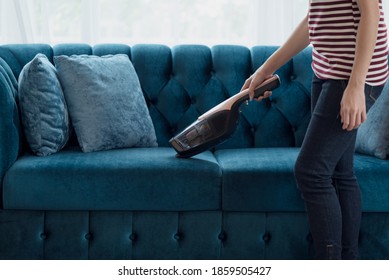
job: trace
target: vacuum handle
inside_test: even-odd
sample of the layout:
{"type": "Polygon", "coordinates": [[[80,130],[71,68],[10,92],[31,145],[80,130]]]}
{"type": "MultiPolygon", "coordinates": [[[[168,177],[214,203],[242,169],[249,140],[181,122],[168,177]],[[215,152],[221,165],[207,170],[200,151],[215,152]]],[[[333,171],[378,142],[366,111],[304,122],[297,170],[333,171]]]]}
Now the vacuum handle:
{"type": "MultiPolygon", "coordinates": [[[[230,110],[234,107],[235,108],[239,107],[241,103],[249,99],[249,92],[247,88],[226,100],[208,111],[199,117],[198,120],[202,120],[215,113],[219,111],[226,110],[230,110]]],[[[254,97],[257,98],[263,95],[266,91],[270,91],[280,86],[280,81],[279,76],[275,74],[266,80],[257,87],[254,91],[254,97]]]]}
{"type": "Polygon", "coordinates": [[[258,87],[254,90],[254,98],[259,98],[257,97],[263,96],[266,91],[270,91],[279,87],[280,85],[280,80],[278,75],[276,74],[266,80],[258,87]]]}
{"type": "MultiPolygon", "coordinates": [[[[258,86],[254,91],[254,98],[259,98],[259,97],[263,96],[266,91],[270,91],[280,86],[280,80],[279,76],[276,74],[274,75],[273,75],[258,86]]],[[[245,101],[249,99],[249,92],[247,91],[241,91],[243,92],[237,94],[236,97],[238,97],[235,101],[236,104],[240,104],[245,101]]]]}

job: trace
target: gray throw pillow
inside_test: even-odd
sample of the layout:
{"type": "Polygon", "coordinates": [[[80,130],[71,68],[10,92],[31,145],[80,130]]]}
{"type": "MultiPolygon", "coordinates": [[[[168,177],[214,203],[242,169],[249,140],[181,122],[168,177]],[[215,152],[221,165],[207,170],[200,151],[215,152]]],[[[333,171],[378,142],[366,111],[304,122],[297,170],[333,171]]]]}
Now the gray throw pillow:
{"type": "Polygon", "coordinates": [[[128,56],[123,54],[98,57],[85,55],[73,56],[57,56],[53,58],[65,95],[72,124],[75,130],[79,144],[83,152],[89,152],[119,148],[132,147],[157,147],[157,142],[154,128],[140,85],[136,72],[128,56]]]}
{"type": "Polygon", "coordinates": [[[39,156],[46,156],[59,151],[65,146],[69,138],[69,120],[67,108],[60,83],[58,79],[55,67],[54,67],[44,54],[37,54],[34,59],[25,65],[20,74],[18,86],[19,94],[19,105],[21,113],[23,127],[26,139],[33,153],[39,156]]]}
{"type": "Polygon", "coordinates": [[[374,156],[381,159],[386,159],[389,152],[389,83],[387,83],[382,92],[380,96],[375,103],[368,112],[367,119],[360,127],[358,131],[356,143],[356,152],[369,155],[374,156]]]}

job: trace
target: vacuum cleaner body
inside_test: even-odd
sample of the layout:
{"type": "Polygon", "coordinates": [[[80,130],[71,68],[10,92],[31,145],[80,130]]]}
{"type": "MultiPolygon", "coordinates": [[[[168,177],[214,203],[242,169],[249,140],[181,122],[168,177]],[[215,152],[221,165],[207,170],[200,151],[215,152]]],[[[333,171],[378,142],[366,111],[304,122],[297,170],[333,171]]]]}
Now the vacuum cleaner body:
{"type": "MultiPolygon", "coordinates": [[[[227,140],[234,132],[238,124],[240,112],[240,105],[249,99],[249,92],[247,89],[236,94],[208,111],[202,115],[193,123],[177,135],[170,139],[170,143],[177,152],[177,156],[187,158],[195,155],[211,148],[227,140]]],[[[281,84],[278,75],[273,75],[256,88],[254,92],[254,99],[264,95],[265,91],[270,91],[276,88],[281,84]]]]}

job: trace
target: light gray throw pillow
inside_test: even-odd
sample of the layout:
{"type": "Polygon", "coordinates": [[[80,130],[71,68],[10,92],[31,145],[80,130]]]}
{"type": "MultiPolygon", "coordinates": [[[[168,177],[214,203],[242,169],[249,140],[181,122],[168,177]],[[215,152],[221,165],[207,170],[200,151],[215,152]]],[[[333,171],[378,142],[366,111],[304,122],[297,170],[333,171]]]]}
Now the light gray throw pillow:
{"type": "Polygon", "coordinates": [[[374,156],[381,159],[386,159],[389,152],[389,87],[389,83],[387,83],[383,90],[381,94],[369,111],[367,116],[367,120],[362,124],[358,130],[357,138],[356,143],[356,152],[369,155],[374,156]]]}
{"type": "Polygon", "coordinates": [[[55,56],[54,60],[58,75],[64,91],[72,124],[75,130],[79,144],[83,152],[88,152],[129,147],[157,147],[157,142],[153,124],[144,98],[136,72],[128,56],[123,54],[98,57],[85,55],[73,56],[55,56]]]}

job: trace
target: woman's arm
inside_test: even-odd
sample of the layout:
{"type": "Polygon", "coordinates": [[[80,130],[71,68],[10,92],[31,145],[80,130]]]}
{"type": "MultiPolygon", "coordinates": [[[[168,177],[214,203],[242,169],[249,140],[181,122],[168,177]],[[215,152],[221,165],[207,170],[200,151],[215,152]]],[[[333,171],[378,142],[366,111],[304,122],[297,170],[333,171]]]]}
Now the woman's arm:
{"type": "MultiPolygon", "coordinates": [[[[300,23],[285,43],[275,52],[268,58],[264,64],[257,69],[255,73],[246,80],[241,90],[243,90],[248,88],[250,93],[250,99],[252,99],[254,95],[254,89],[259,85],[267,78],[272,75],[275,71],[287,62],[293,57],[309,45],[308,13],[307,15],[300,23]]],[[[266,98],[270,95],[265,95],[266,98]]]]}
{"type": "Polygon", "coordinates": [[[360,21],[357,33],[356,42],[355,58],[352,71],[348,85],[344,93],[341,103],[341,107],[340,114],[343,125],[343,129],[350,131],[360,126],[366,119],[366,110],[364,89],[366,78],[376,44],[380,15],[379,4],[379,0],[357,0],[357,2],[361,15],[360,21]]]}

